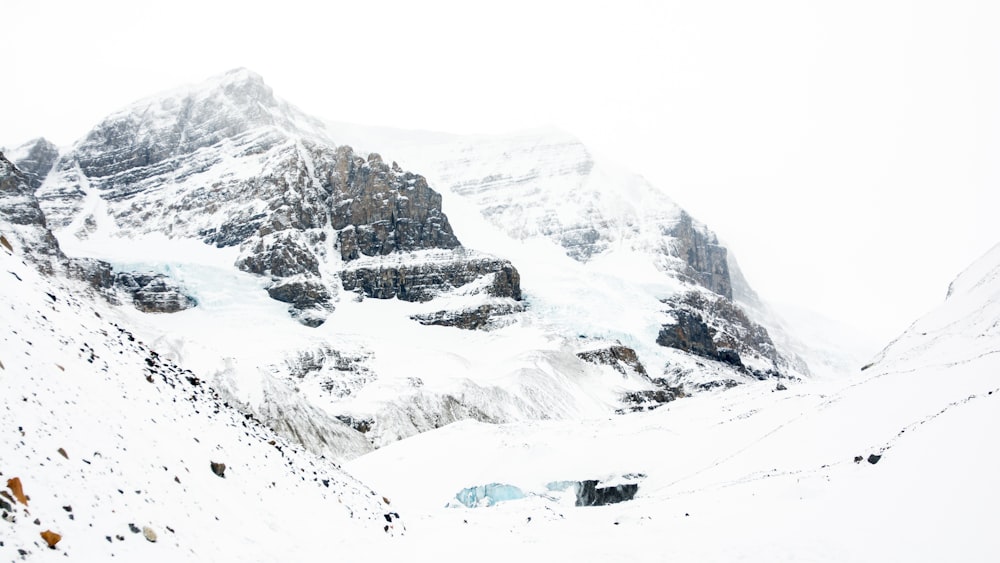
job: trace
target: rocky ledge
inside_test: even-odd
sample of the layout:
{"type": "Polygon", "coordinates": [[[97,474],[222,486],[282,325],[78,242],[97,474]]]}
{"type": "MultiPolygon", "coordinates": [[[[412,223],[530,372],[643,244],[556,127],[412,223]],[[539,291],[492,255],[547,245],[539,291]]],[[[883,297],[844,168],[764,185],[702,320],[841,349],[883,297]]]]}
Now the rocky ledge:
{"type": "Polygon", "coordinates": [[[420,253],[391,257],[386,260],[373,259],[361,260],[349,264],[340,274],[343,290],[358,292],[366,297],[384,299],[397,298],[404,301],[424,302],[444,293],[461,288],[466,293],[521,300],[520,275],[509,261],[461,249],[455,251],[420,253]]]}
{"type": "Polygon", "coordinates": [[[428,325],[454,327],[469,330],[489,330],[503,324],[502,318],[511,314],[523,311],[524,307],[519,303],[514,302],[510,303],[490,303],[471,308],[459,310],[445,310],[427,314],[419,314],[409,317],[423,325],[428,325]]]}
{"type": "Polygon", "coordinates": [[[173,313],[188,309],[197,305],[196,300],[185,293],[177,283],[163,274],[151,273],[124,272],[114,275],[114,286],[128,294],[131,298],[133,304],[138,310],[149,313],[173,313]]]}
{"type": "Polygon", "coordinates": [[[630,370],[642,376],[647,376],[646,369],[640,361],[634,349],[618,344],[607,347],[579,352],[576,355],[581,359],[590,363],[602,365],[607,365],[612,367],[624,376],[628,376],[630,370]]]}

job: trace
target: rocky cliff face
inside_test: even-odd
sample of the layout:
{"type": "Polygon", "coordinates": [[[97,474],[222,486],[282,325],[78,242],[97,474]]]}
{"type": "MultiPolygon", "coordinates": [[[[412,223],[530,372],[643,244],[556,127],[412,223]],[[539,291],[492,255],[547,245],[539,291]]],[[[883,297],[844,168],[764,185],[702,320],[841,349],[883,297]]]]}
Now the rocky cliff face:
{"type": "Polygon", "coordinates": [[[719,244],[716,235],[707,229],[696,224],[689,214],[681,212],[677,222],[666,230],[670,236],[668,256],[679,258],[683,263],[678,269],[680,275],[724,297],[730,302],[733,298],[733,286],[727,260],[728,250],[719,244]]]}
{"type": "Polygon", "coordinates": [[[114,285],[128,294],[136,308],[143,312],[164,313],[173,313],[188,309],[197,305],[195,299],[184,293],[183,289],[175,282],[163,274],[147,273],[118,273],[114,279],[114,285]]]}
{"type": "Polygon", "coordinates": [[[28,142],[11,151],[10,159],[26,176],[32,189],[37,189],[56,163],[59,156],[59,150],[55,145],[42,137],[28,142]]]}
{"type": "Polygon", "coordinates": [[[747,290],[727,265],[728,254],[715,235],[643,179],[599,163],[578,140],[563,134],[535,133],[495,138],[413,137],[412,145],[343,145],[353,140],[278,99],[259,77],[241,69],[188,88],[143,100],[107,118],[71,149],[59,155],[39,190],[34,212],[79,249],[117,237],[127,244],[167,238],[201,241],[196,247],[226,262],[210,266],[173,255],[158,265],[123,258],[115,263],[138,272],[123,274],[96,260],[78,268],[93,284],[150,312],[178,311],[195,304],[190,295],[198,295],[203,314],[144,317],[143,323],[162,327],[193,317],[208,325],[150,335],[178,358],[194,356],[234,403],[240,403],[271,427],[324,455],[351,455],[464,418],[494,422],[587,416],[650,409],[692,392],[786,371],[787,362],[766,333],[733,303],[734,293],[747,290]],[[178,272],[177,280],[142,271],[178,272]],[[282,307],[299,323],[315,331],[287,322],[282,307]],[[460,240],[497,255],[467,249],[460,240]]]}
{"type": "Polygon", "coordinates": [[[0,152],[0,219],[6,228],[4,233],[5,247],[16,247],[19,254],[26,255],[40,269],[50,274],[60,267],[65,259],[54,236],[48,228],[46,219],[34,195],[31,179],[0,152]]]}
{"type": "MultiPolygon", "coordinates": [[[[431,284],[463,285],[483,275],[503,274],[496,291],[508,296],[518,292],[516,270],[508,263],[488,266],[481,259],[432,271],[421,266],[377,270],[340,266],[360,259],[431,249],[459,249],[460,243],[441,208],[442,198],[423,177],[384,161],[376,152],[363,156],[347,146],[335,146],[322,131],[322,124],[275,97],[259,76],[241,69],[211,80],[201,86],[141,101],[103,121],[59,161],[40,195],[46,212],[60,228],[97,223],[85,215],[105,212],[122,231],[137,234],[163,231],[173,237],[195,237],[219,247],[240,246],[239,269],[271,278],[267,293],[277,300],[290,304],[290,313],[308,326],[319,326],[332,311],[339,287],[362,290],[371,298],[429,299],[431,284]]],[[[76,236],[88,237],[87,229],[77,229],[76,236]]]]}
{"type": "Polygon", "coordinates": [[[809,370],[793,353],[779,350],[759,322],[751,319],[734,298],[759,300],[738,269],[731,271],[729,253],[711,230],[673,203],[662,191],[639,177],[597,161],[580,141],[559,131],[536,131],[517,135],[440,140],[433,146],[409,142],[397,150],[408,163],[416,163],[434,182],[469,203],[483,218],[512,239],[523,241],[546,239],[556,242],[571,259],[584,264],[600,264],[611,256],[627,254],[642,256],[645,262],[681,284],[669,300],[670,310],[677,313],[658,335],[659,344],[713,359],[722,359],[738,370],[743,368],[742,357],[759,370],[806,374],[809,370]]]}

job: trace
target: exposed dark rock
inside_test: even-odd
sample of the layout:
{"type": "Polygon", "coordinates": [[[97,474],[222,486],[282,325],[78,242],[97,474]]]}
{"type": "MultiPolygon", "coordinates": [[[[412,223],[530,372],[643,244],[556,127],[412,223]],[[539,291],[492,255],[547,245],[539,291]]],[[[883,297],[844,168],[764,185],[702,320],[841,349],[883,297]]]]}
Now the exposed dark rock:
{"type": "Polygon", "coordinates": [[[701,312],[713,333],[713,339],[717,348],[731,348],[742,356],[749,355],[757,355],[771,362],[778,368],[788,363],[778,352],[766,329],[750,319],[742,309],[730,301],[702,292],[691,291],[684,294],[670,302],[673,306],[701,312]]]}
{"type": "Polygon", "coordinates": [[[580,482],[577,492],[576,506],[600,506],[632,500],[638,490],[638,484],[623,484],[614,486],[598,487],[599,481],[595,480],[586,480],[580,482]]]}
{"type": "Polygon", "coordinates": [[[700,390],[705,391],[713,389],[722,388],[729,389],[735,387],[740,384],[739,382],[734,379],[724,379],[722,380],[716,380],[700,383],[695,386],[700,390]]]}
{"type": "Polygon", "coordinates": [[[710,330],[699,314],[681,309],[671,311],[677,322],[670,324],[666,324],[661,328],[656,341],[658,345],[674,348],[708,358],[717,359],[717,349],[710,330]]]}
{"type": "Polygon", "coordinates": [[[681,212],[679,221],[664,233],[674,238],[672,251],[679,257],[684,260],[687,266],[682,274],[696,283],[730,300],[733,294],[727,259],[727,249],[719,245],[716,235],[703,226],[697,225],[686,212],[681,212]]]}
{"type": "MultiPolygon", "coordinates": [[[[225,478],[225,473],[226,467],[225,463],[217,463],[219,462],[211,462],[211,469],[213,473],[220,477],[225,478]]],[[[138,530],[135,531],[138,532],[138,530]]]]}
{"type": "Polygon", "coordinates": [[[315,327],[322,325],[334,307],[330,304],[331,296],[327,288],[317,278],[293,278],[285,280],[280,280],[268,287],[267,291],[270,297],[281,302],[292,304],[289,310],[293,317],[306,326],[315,327]]]}
{"type": "Polygon", "coordinates": [[[54,144],[43,138],[38,138],[21,147],[30,146],[25,155],[14,162],[17,167],[24,172],[32,189],[37,190],[56,162],[59,156],[58,148],[54,144]]]}
{"type": "Polygon", "coordinates": [[[783,391],[787,390],[787,386],[783,385],[785,384],[779,381],[776,386],[775,390],[778,391],[783,391]]]}
{"type": "Polygon", "coordinates": [[[242,270],[261,275],[267,275],[275,277],[289,277],[301,274],[310,274],[314,276],[320,276],[319,263],[316,257],[307,247],[302,232],[293,230],[286,230],[256,239],[252,248],[246,249],[244,254],[236,264],[242,270]]]}
{"type": "Polygon", "coordinates": [[[441,212],[441,195],[430,188],[422,176],[396,170],[385,164],[379,155],[371,153],[366,161],[354,155],[349,147],[338,147],[332,167],[317,169],[317,175],[339,196],[331,209],[331,225],[339,231],[338,240],[343,260],[350,260],[365,256],[387,255],[393,252],[437,248],[448,249],[460,246],[445,215],[441,212]]]}
{"type": "Polygon", "coordinates": [[[730,348],[718,348],[715,356],[718,360],[731,365],[735,367],[742,368],[744,367],[739,354],[734,350],[730,348]]]}
{"type": "Polygon", "coordinates": [[[859,455],[854,457],[854,463],[858,464],[864,460],[864,457],[859,455]]]}
{"type": "Polygon", "coordinates": [[[74,258],[68,262],[68,270],[71,276],[86,282],[96,289],[101,290],[109,290],[115,286],[116,276],[110,264],[101,260],[85,258],[74,258]]]}
{"type": "Polygon", "coordinates": [[[34,194],[30,179],[0,152],[0,221],[11,225],[12,232],[4,233],[9,243],[17,252],[26,256],[43,272],[51,273],[65,262],[66,258],[61,251],[55,238],[48,228],[45,217],[34,194]]]}
{"type": "Polygon", "coordinates": [[[440,311],[428,314],[411,315],[411,319],[425,325],[445,326],[471,330],[487,330],[493,327],[497,322],[497,318],[522,311],[523,307],[519,305],[515,306],[510,304],[485,304],[475,308],[457,311],[440,311]]]}
{"type": "Polygon", "coordinates": [[[615,345],[604,348],[576,353],[579,358],[590,363],[610,366],[623,375],[629,375],[629,370],[643,376],[647,375],[646,369],[639,360],[634,349],[621,345],[615,345]]]}
{"type": "Polygon", "coordinates": [[[172,280],[163,274],[147,273],[129,273],[116,273],[114,280],[114,285],[129,294],[135,307],[143,312],[164,313],[173,313],[194,307],[197,303],[193,298],[185,294],[182,289],[172,280]]]}
{"type": "Polygon", "coordinates": [[[619,415],[628,412],[637,412],[653,410],[667,403],[686,396],[682,387],[671,385],[665,378],[658,378],[651,380],[656,389],[630,392],[623,394],[622,401],[625,407],[616,411],[619,415]]]}
{"type": "Polygon", "coordinates": [[[383,299],[397,298],[401,300],[421,302],[428,301],[443,292],[466,285],[486,275],[495,274],[494,280],[485,290],[489,296],[511,298],[519,301],[521,297],[518,272],[509,261],[492,258],[465,258],[458,253],[454,260],[413,264],[354,268],[341,271],[342,287],[348,291],[359,291],[367,297],[383,299]]]}
{"type": "Polygon", "coordinates": [[[867,459],[868,462],[873,465],[876,464],[881,460],[882,456],[881,454],[870,454],[867,459]]]}

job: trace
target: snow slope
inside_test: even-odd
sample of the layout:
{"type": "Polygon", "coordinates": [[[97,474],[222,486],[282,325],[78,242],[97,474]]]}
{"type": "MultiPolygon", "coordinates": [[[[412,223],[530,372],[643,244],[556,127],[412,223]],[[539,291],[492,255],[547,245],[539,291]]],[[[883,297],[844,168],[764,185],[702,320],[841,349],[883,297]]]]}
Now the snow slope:
{"type": "Polygon", "coordinates": [[[0,501],[14,506],[3,507],[4,521],[0,521],[0,560],[317,560],[353,541],[377,542],[403,531],[402,523],[391,516],[393,528],[385,533],[389,508],[381,497],[336,466],[277,436],[253,418],[220,398],[204,374],[177,365],[157,353],[129,329],[129,319],[121,310],[100,301],[89,287],[78,281],[40,274],[16,242],[0,249],[0,501]],[[9,479],[18,478],[29,498],[26,506],[3,497],[9,479]],[[39,534],[48,529],[63,536],[53,551],[48,549],[39,534]],[[213,462],[226,464],[223,479],[212,471],[213,462]],[[155,534],[155,544],[137,532],[147,526],[155,534]]]}
{"type": "Polygon", "coordinates": [[[392,554],[419,553],[418,560],[461,560],[470,552],[488,553],[494,560],[536,559],[547,554],[578,561],[634,560],[643,561],[995,561],[994,531],[1000,523],[1000,491],[995,478],[1000,468],[1000,448],[989,432],[1000,425],[1000,245],[958,277],[945,304],[919,320],[883,352],[871,367],[845,381],[810,381],[783,392],[763,383],[677,401],[657,410],[614,419],[497,425],[463,422],[394,444],[348,463],[349,470],[389,492],[412,518],[405,542],[388,548],[392,554]],[[545,489],[546,482],[597,478],[612,483],[629,474],[641,474],[636,500],[602,507],[578,507],[545,489]],[[463,488],[491,483],[511,484],[530,494],[489,508],[456,508],[455,495],[463,488]],[[393,472],[386,467],[429,468],[423,471],[393,472]]]}

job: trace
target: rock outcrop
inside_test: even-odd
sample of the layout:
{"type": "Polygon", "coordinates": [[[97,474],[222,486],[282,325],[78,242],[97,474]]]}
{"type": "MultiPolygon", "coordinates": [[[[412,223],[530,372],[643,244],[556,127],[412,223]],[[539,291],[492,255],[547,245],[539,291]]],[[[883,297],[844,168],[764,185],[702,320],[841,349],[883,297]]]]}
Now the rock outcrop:
{"type": "Polygon", "coordinates": [[[469,330],[489,330],[495,326],[503,324],[502,320],[505,316],[525,310],[521,304],[499,303],[488,303],[477,307],[459,310],[445,310],[427,314],[411,315],[411,319],[425,325],[453,327],[469,330]]]}
{"type": "MultiPolygon", "coordinates": [[[[42,207],[57,227],[97,224],[93,217],[82,217],[85,198],[99,196],[102,209],[125,234],[161,232],[173,237],[198,238],[217,247],[240,246],[239,269],[271,278],[268,295],[291,305],[289,312],[307,326],[319,326],[333,309],[338,287],[357,288],[369,297],[426,300],[435,294],[485,276],[496,278],[492,294],[520,298],[515,268],[477,259],[468,263],[443,266],[410,265],[403,259],[400,267],[373,269],[349,265],[359,259],[400,255],[416,251],[461,249],[461,245],[441,207],[442,198],[422,176],[385,161],[376,153],[363,154],[332,143],[322,123],[279,99],[257,74],[239,68],[193,88],[139,101],[104,120],[57,162],[41,141],[33,153],[39,179],[48,171],[49,179],[39,192],[42,207]]],[[[74,234],[89,237],[86,227],[74,234]]]]}
{"type": "Polygon", "coordinates": [[[677,222],[665,231],[672,239],[670,243],[672,255],[680,257],[684,262],[684,267],[680,271],[681,276],[726,298],[731,301],[733,297],[733,291],[727,259],[727,249],[720,245],[715,234],[703,227],[699,228],[688,213],[682,211],[677,222]]]}
{"type": "Polygon", "coordinates": [[[18,253],[27,256],[42,272],[51,273],[60,268],[65,262],[66,258],[48,227],[45,217],[34,194],[30,178],[21,171],[0,152],[0,220],[8,232],[4,233],[8,242],[18,253]]]}
{"type": "Polygon", "coordinates": [[[634,349],[619,344],[593,350],[589,350],[577,353],[577,356],[583,360],[592,363],[602,365],[607,365],[612,367],[624,376],[628,376],[630,371],[642,376],[647,376],[646,369],[640,361],[634,349]]]}
{"type": "Polygon", "coordinates": [[[345,291],[357,291],[366,297],[384,299],[397,298],[404,301],[419,302],[429,301],[439,294],[480,281],[479,291],[493,297],[509,298],[517,301],[521,300],[520,275],[510,262],[462,250],[449,253],[433,255],[429,260],[415,260],[411,262],[401,262],[359,261],[358,265],[350,264],[339,274],[345,291]]]}
{"type": "Polygon", "coordinates": [[[140,311],[152,313],[174,313],[194,307],[197,303],[195,299],[186,294],[182,288],[170,278],[162,274],[152,273],[124,272],[114,275],[114,286],[128,294],[135,307],[140,311]]]}
{"type": "Polygon", "coordinates": [[[12,159],[14,163],[25,175],[32,189],[36,190],[54,166],[59,156],[59,150],[54,144],[42,137],[28,142],[14,150],[15,155],[12,159]]]}

